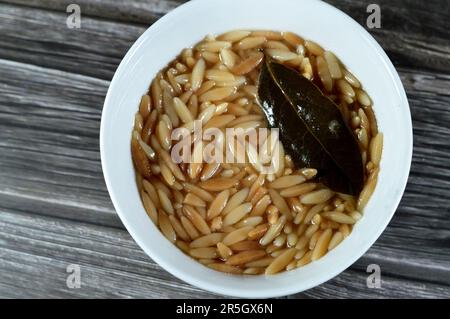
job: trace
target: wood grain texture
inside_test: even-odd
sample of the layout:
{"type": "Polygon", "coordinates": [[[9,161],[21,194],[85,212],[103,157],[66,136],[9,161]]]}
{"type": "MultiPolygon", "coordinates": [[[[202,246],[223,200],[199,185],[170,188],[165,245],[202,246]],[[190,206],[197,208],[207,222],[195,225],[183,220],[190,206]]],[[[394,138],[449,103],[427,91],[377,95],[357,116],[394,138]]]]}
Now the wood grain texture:
{"type": "MultiPolygon", "coordinates": [[[[82,15],[82,27],[78,29],[69,29],[66,25],[67,14],[65,10],[57,11],[49,11],[5,4],[0,4],[0,58],[7,59],[90,76],[110,80],[122,58],[136,39],[146,30],[147,26],[137,26],[114,21],[109,21],[82,15]]],[[[121,1],[114,1],[121,4],[121,1]]]]}
{"type": "Polygon", "coordinates": [[[51,214],[60,217],[93,222],[117,227],[121,225],[109,199],[101,170],[98,140],[101,109],[109,82],[89,77],[10,61],[0,60],[0,73],[6,75],[1,81],[0,143],[1,159],[0,183],[3,187],[0,191],[2,206],[14,208],[19,202],[24,210],[46,215],[51,214]]]}
{"type": "Polygon", "coordinates": [[[164,271],[150,259],[134,242],[126,231],[65,220],[57,220],[39,216],[14,212],[2,211],[0,241],[0,269],[2,269],[1,283],[6,286],[31,287],[21,292],[20,297],[49,297],[53,298],[70,297],[106,297],[111,298],[148,297],[149,290],[153,298],[198,298],[211,297],[212,295],[180,281],[164,271]],[[66,284],[67,268],[71,264],[80,265],[81,285],[79,289],[69,289],[66,284]]]}
{"type": "MultiPolygon", "coordinates": [[[[99,77],[106,79],[111,79],[116,67],[127,50],[139,35],[158,17],[174,8],[184,1],[140,1],[88,0],[78,1],[82,15],[82,29],[67,29],[65,7],[72,1],[30,0],[10,0],[5,2],[23,4],[27,7],[5,4],[0,7],[0,57],[99,77]],[[45,33],[46,41],[41,40],[45,33]]],[[[450,39],[449,2],[440,0],[429,1],[422,3],[416,0],[409,5],[403,0],[392,1],[384,0],[380,2],[382,28],[368,30],[383,46],[396,66],[444,72],[450,72],[450,39]]],[[[368,0],[334,0],[329,2],[344,11],[362,25],[366,26],[368,0]]]]}
{"type": "MultiPolygon", "coordinates": [[[[98,136],[102,105],[111,77],[124,54],[139,35],[159,17],[184,1],[136,1],[90,0],[76,1],[82,7],[82,28],[78,30],[65,28],[67,1],[12,0],[8,4],[0,3],[0,297],[137,298],[180,298],[219,297],[179,281],[151,261],[134,242],[123,227],[112,206],[102,176],[98,144],[98,136]],[[70,262],[80,264],[82,271],[82,289],[69,289],[65,284],[67,266],[70,262]]],[[[316,298],[325,297],[358,298],[450,297],[450,225],[450,92],[450,46],[449,3],[445,1],[383,1],[379,2],[382,12],[382,28],[370,30],[387,52],[399,72],[410,102],[414,131],[414,151],[411,172],[404,197],[390,225],[372,248],[348,270],[327,283],[289,298],[316,298]],[[370,289],[366,287],[367,265],[379,264],[382,270],[382,289],[370,289]]],[[[367,14],[365,10],[370,1],[333,0],[332,3],[364,25],[367,14]]]]}
{"type": "MultiPolygon", "coordinates": [[[[76,2],[82,9],[83,15],[94,17],[105,18],[116,21],[122,21],[134,23],[141,23],[149,25],[157,19],[171,10],[188,1],[184,0],[139,0],[127,1],[105,0],[78,0],[76,2]]],[[[50,0],[7,0],[3,2],[50,10],[65,12],[68,5],[75,2],[70,0],[62,0],[58,1],[50,0]]]]}
{"type": "MultiPolygon", "coordinates": [[[[0,223],[2,231],[0,235],[0,266],[2,270],[2,285],[9,288],[8,294],[31,298],[45,296],[53,298],[93,298],[97,297],[118,298],[190,298],[221,297],[203,291],[184,283],[170,275],[149,259],[136,245],[127,232],[94,225],[55,219],[17,212],[3,211],[0,223]],[[81,274],[81,289],[69,289],[66,285],[67,274],[66,269],[69,264],[76,264],[80,266],[81,274]],[[19,292],[11,287],[27,287],[30,282],[36,283],[29,290],[19,292]],[[14,243],[13,251],[5,243],[14,243]]],[[[364,270],[353,269],[345,272],[327,283],[291,298],[303,298],[334,297],[338,298],[365,297],[411,297],[410,289],[414,289],[416,297],[431,297],[435,296],[450,297],[450,290],[441,285],[428,282],[418,282],[383,274],[381,289],[368,289],[366,283],[367,275],[364,270]]]]}

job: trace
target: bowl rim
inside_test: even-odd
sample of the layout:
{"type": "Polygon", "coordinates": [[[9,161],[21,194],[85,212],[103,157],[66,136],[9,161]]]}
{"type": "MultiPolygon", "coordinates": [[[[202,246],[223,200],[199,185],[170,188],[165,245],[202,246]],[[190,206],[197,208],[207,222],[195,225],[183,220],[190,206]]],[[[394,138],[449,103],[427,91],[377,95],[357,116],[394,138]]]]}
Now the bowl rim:
{"type": "Polygon", "coordinates": [[[156,31],[174,16],[203,3],[211,2],[211,0],[193,0],[179,6],[159,19],[148,28],[134,43],[123,58],[112,79],[106,95],[101,117],[100,134],[100,150],[102,169],[107,188],[116,211],[127,230],[139,246],[149,256],[164,269],[178,278],[188,283],[214,293],[237,297],[263,298],[284,296],[306,290],[328,281],[342,272],[364,255],[380,236],[392,218],[399,204],[407,184],[412,158],[413,140],[411,114],[407,97],[399,76],[388,56],[372,35],[348,15],[330,4],[317,0],[305,0],[327,7],[351,23],[365,38],[380,56],[402,100],[406,107],[407,115],[405,131],[407,140],[407,152],[405,162],[406,167],[398,189],[402,191],[396,195],[390,216],[384,220],[383,227],[379,227],[375,236],[361,247],[359,253],[344,262],[338,267],[329,271],[327,275],[306,284],[300,289],[295,285],[291,285],[270,290],[254,291],[242,291],[231,288],[219,287],[204,280],[199,280],[183,271],[181,267],[174,267],[158,254],[155,250],[150,248],[136,232],[126,213],[122,211],[121,206],[114,193],[114,188],[107,165],[108,160],[105,154],[106,129],[105,118],[110,110],[112,92],[116,90],[117,83],[129,62],[150,33],[156,31]]]}

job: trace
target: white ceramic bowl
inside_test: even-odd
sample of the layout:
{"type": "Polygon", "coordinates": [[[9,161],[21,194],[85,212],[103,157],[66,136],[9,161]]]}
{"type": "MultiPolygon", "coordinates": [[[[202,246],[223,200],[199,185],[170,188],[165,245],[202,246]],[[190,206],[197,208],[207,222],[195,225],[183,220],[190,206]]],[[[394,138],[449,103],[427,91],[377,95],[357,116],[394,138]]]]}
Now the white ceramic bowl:
{"type": "Polygon", "coordinates": [[[109,87],[102,115],[100,139],[102,166],[107,186],[114,205],[122,221],[130,233],[143,250],[164,269],[188,283],[219,294],[243,297],[275,297],[299,292],[323,283],[346,269],[365,253],[381,234],[393,215],[404,191],[410,167],[412,151],[412,132],[410,112],[405,92],[398,75],[385,53],[369,33],[347,15],[326,3],[314,0],[238,0],[194,0],[177,8],[152,25],[134,44],[120,64],[109,87]],[[210,33],[217,34],[234,29],[259,29],[291,31],[316,42],[335,53],[358,78],[373,100],[374,108],[380,131],[384,133],[384,147],[378,184],[365,210],[363,219],[358,222],[350,236],[335,249],[319,260],[299,269],[270,276],[241,276],[229,275],[210,270],[182,253],[164,237],[147,216],[141,203],[135,182],[130,150],[130,142],[133,119],[141,97],[146,91],[154,75],[177,55],[183,48],[191,46],[210,33]]]}

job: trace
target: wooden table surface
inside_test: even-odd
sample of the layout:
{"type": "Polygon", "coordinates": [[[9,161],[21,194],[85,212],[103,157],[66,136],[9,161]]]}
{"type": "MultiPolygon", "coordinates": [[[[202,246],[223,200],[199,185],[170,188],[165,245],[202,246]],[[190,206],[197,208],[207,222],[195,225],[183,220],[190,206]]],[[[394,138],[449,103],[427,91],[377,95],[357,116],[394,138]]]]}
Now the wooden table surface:
{"type": "MultiPolygon", "coordinates": [[[[101,111],[107,88],[117,66],[131,45],[150,25],[167,12],[181,4],[183,0],[143,0],[125,1],[103,0],[9,0],[0,2],[0,297],[38,298],[42,297],[67,298],[179,298],[220,297],[180,281],[155,264],[136,244],[125,229],[113,208],[102,175],[98,142],[101,111]],[[81,29],[69,29],[66,25],[66,5],[76,2],[81,8],[81,29]],[[67,288],[67,267],[71,263],[81,265],[81,288],[67,288]]],[[[392,221],[374,246],[350,268],[335,278],[315,288],[287,298],[307,298],[330,297],[359,298],[450,297],[450,2],[446,0],[394,0],[378,0],[381,10],[381,28],[368,30],[384,48],[399,72],[408,96],[412,114],[414,131],[414,154],[408,185],[400,205],[392,221]],[[381,269],[381,288],[367,288],[367,267],[377,263],[381,269]]],[[[367,7],[371,0],[331,0],[330,2],[351,16],[366,28],[367,7]]]]}

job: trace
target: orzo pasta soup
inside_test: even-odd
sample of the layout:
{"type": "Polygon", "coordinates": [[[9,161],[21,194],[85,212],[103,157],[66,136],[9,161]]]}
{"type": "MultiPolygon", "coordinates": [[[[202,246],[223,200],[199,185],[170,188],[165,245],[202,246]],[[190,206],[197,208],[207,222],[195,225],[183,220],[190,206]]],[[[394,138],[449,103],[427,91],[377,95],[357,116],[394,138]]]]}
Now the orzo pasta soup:
{"type": "Polygon", "coordinates": [[[165,237],[185,253],[210,268],[231,274],[268,275],[301,267],[318,259],[337,246],[351,233],[353,226],[363,215],[363,210],[376,185],[384,137],[378,131],[371,100],[356,77],[348,71],[333,53],[291,32],[257,31],[239,30],[216,36],[209,35],[192,48],[184,49],[178,57],[156,75],[140,103],[132,132],[131,151],[136,172],[138,188],[146,211],[165,237]]]}

